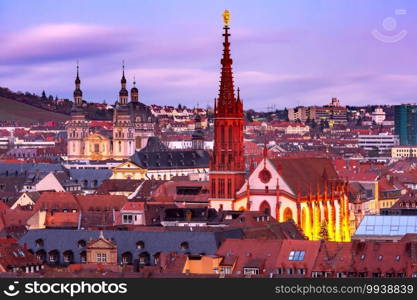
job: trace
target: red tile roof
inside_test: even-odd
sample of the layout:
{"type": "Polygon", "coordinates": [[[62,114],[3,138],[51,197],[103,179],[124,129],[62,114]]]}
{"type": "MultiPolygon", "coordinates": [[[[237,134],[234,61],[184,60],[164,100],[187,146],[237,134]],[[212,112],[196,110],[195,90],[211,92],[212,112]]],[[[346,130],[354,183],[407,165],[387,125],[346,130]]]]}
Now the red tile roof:
{"type": "Polygon", "coordinates": [[[290,157],[288,158],[277,158],[272,160],[276,168],[280,173],[285,181],[296,195],[299,192],[303,196],[308,196],[311,187],[311,191],[315,192],[319,186],[320,191],[324,191],[324,186],[326,179],[339,179],[331,160],[327,158],[301,157],[290,157]]]}
{"type": "Polygon", "coordinates": [[[45,220],[45,226],[50,228],[53,227],[77,227],[79,222],[79,212],[56,212],[52,214],[48,213],[45,220]]]}
{"type": "Polygon", "coordinates": [[[34,207],[34,211],[42,210],[46,210],[50,211],[52,210],[61,211],[65,210],[70,211],[75,210],[79,211],[80,207],[75,197],[72,193],[68,192],[42,192],[34,207]]]}
{"type": "Polygon", "coordinates": [[[127,201],[127,197],[122,195],[113,195],[107,194],[109,195],[76,195],[76,199],[82,211],[86,212],[87,211],[107,211],[116,210],[116,211],[120,210],[127,201]]]}
{"type": "Polygon", "coordinates": [[[243,275],[244,267],[255,260],[259,263],[261,261],[262,268],[258,271],[261,273],[266,273],[275,272],[279,252],[283,242],[282,240],[276,240],[240,239],[226,239],[217,251],[216,255],[220,256],[229,261],[230,261],[229,256],[237,257],[236,264],[233,273],[243,275]]]}

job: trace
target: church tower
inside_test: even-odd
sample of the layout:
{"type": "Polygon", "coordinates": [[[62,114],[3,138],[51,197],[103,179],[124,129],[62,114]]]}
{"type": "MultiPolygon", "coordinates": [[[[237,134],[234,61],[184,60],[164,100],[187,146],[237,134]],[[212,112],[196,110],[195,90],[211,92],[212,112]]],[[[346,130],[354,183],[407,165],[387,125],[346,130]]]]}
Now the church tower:
{"type": "Polygon", "coordinates": [[[121,82],[121,89],[119,92],[119,105],[127,105],[128,101],[128,91],[126,88],[126,80],[124,70],[124,62],[122,68],[123,68],[121,82]]]}
{"type": "Polygon", "coordinates": [[[219,94],[214,105],[214,146],[212,156],[210,162],[210,206],[217,209],[233,210],[233,201],[236,200],[236,193],[243,185],[245,181],[245,165],[243,149],[243,129],[244,121],[243,106],[238,89],[237,97],[235,97],[232,68],[232,63],[229,38],[230,36],[228,23],[230,19],[230,14],[227,10],[223,13],[224,23],[224,29],[223,56],[221,60],[221,76],[219,94]]]}
{"type": "Polygon", "coordinates": [[[123,68],[121,82],[121,89],[119,93],[119,99],[116,106],[113,117],[113,141],[112,148],[113,158],[117,160],[123,160],[128,158],[134,154],[135,148],[135,143],[134,132],[135,128],[130,116],[128,102],[128,91],[126,88],[126,80],[124,72],[124,63],[123,68]]]}
{"type": "Polygon", "coordinates": [[[201,116],[198,114],[196,114],[195,121],[195,129],[193,134],[192,135],[192,149],[195,150],[204,150],[204,136],[202,131],[201,120],[201,116]]]}
{"type": "Polygon", "coordinates": [[[67,126],[67,150],[68,160],[76,160],[84,158],[84,153],[85,147],[84,142],[84,138],[88,136],[89,132],[88,125],[82,106],[83,103],[82,96],[83,95],[80,87],[81,81],[79,75],[79,67],[77,63],[77,72],[75,82],[75,89],[73,95],[74,99],[73,106],[71,112],[71,119],[67,126]]]}

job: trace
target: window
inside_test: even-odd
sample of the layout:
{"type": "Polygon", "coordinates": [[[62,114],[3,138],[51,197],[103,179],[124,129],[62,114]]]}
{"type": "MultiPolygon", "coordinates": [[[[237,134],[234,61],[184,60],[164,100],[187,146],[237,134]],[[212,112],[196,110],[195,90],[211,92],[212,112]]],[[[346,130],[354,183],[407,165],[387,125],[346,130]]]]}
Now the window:
{"type": "Polygon", "coordinates": [[[287,272],[288,275],[292,275],[294,272],[295,271],[291,268],[289,268],[288,267],[287,272]]]}
{"type": "Polygon", "coordinates": [[[123,221],[122,219],[123,224],[133,224],[133,216],[130,214],[123,214],[123,221]]]}
{"type": "Polygon", "coordinates": [[[35,242],[36,247],[39,248],[43,247],[44,245],[43,239],[37,239],[35,242]]]}
{"type": "Polygon", "coordinates": [[[398,254],[395,259],[396,261],[400,261],[400,256],[398,254]]]}
{"type": "Polygon", "coordinates": [[[228,196],[226,197],[231,198],[233,197],[232,192],[232,183],[231,179],[228,179],[227,184],[227,192],[228,196]]]}
{"type": "Polygon", "coordinates": [[[53,251],[53,252],[49,254],[49,261],[52,263],[54,263],[58,261],[58,255],[57,253],[53,251]]]}
{"type": "Polygon", "coordinates": [[[244,275],[258,275],[259,273],[259,269],[257,268],[244,268],[244,275]]]}
{"type": "Polygon", "coordinates": [[[145,248],[145,243],[142,241],[138,241],[136,244],[136,248],[138,249],[142,249],[145,248]]]}
{"type": "Polygon", "coordinates": [[[81,263],[86,263],[87,259],[86,261],[86,251],[82,251],[80,254],[80,259],[81,263]]]}
{"type": "Polygon", "coordinates": [[[77,244],[78,244],[78,248],[84,248],[86,246],[86,242],[83,240],[79,240],[77,244]]]}
{"type": "Polygon", "coordinates": [[[380,262],[383,258],[383,256],[381,255],[380,256],[379,254],[378,259],[380,262]]]}
{"type": "Polygon", "coordinates": [[[189,245],[188,242],[182,242],[180,246],[181,250],[188,250],[189,249],[189,245]]]}
{"type": "Polygon", "coordinates": [[[305,252],[304,250],[292,250],[289,255],[288,260],[293,261],[302,261],[304,260],[305,252]]]}
{"type": "Polygon", "coordinates": [[[225,180],[223,179],[219,179],[219,197],[221,198],[225,197],[225,180]]]}
{"type": "Polygon", "coordinates": [[[215,179],[212,179],[212,183],[211,196],[214,197],[215,197],[216,193],[216,183],[215,179]]]}
{"type": "Polygon", "coordinates": [[[299,270],[298,268],[298,273],[301,275],[305,275],[305,269],[304,268],[300,268],[299,270]]]}
{"type": "Polygon", "coordinates": [[[97,262],[107,262],[107,254],[105,253],[97,253],[97,262]]]}

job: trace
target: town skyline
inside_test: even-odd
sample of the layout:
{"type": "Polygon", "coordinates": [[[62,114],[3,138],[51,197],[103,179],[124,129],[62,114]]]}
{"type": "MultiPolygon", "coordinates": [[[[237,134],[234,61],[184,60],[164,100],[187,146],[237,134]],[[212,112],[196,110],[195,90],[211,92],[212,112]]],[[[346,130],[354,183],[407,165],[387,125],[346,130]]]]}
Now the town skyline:
{"type": "Polygon", "coordinates": [[[278,108],[327,104],[332,97],[338,97],[344,105],[375,104],[396,104],[415,101],[417,78],[414,74],[416,67],[412,57],[417,44],[413,31],[412,14],[416,5],[409,1],[378,6],[376,0],[360,4],[339,3],[333,6],[328,0],[316,4],[285,1],[279,4],[269,1],[253,4],[230,1],[216,1],[209,7],[208,3],[200,3],[190,7],[188,1],[175,2],[175,12],[169,4],[125,1],[121,3],[104,2],[98,10],[95,1],[85,3],[74,1],[70,3],[41,1],[23,12],[19,23],[10,17],[23,7],[19,2],[3,1],[2,6],[3,29],[0,36],[7,46],[0,50],[0,78],[2,85],[11,89],[40,93],[44,90],[49,94],[70,99],[76,63],[79,59],[85,100],[112,104],[116,101],[122,62],[126,63],[126,77],[130,88],[135,76],[141,99],[145,104],[201,106],[212,105],[218,89],[218,73],[221,36],[218,31],[222,25],[218,13],[226,8],[232,10],[231,39],[235,46],[231,57],[239,57],[234,69],[235,84],[241,88],[246,109],[265,111],[268,106],[274,105],[278,108]],[[393,35],[406,29],[406,36],[394,43],[381,42],[370,33],[374,29],[393,35]],[[33,12],[29,17],[25,11],[33,12]],[[48,14],[43,11],[48,6],[48,14]]]}
{"type": "MultiPolygon", "coordinates": [[[[239,77],[240,61],[249,57],[240,53],[245,42],[235,51],[233,19],[227,8],[221,14],[222,26],[218,26],[221,47],[217,54],[217,85],[212,109],[149,105],[152,97],[142,97],[139,77],[133,86],[129,84],[130,75],[124,61],[118,77],[118,98],[113,108],[104,103],[88,103],[88,85],[77,63],[72,79],[72,100],[16,92],[0,86],[0,273],[1,277],[52,278],[308,278],[417,278],[417,105],[370,106],[365,100],[360,106],[348,106],[343,95],[333,96],[321,106],[307,106],[269,112],[243,111],[254,105],[254,100],[245,100],[246,82],[239,77]]],[[[73,37],[86,34],[71,25],[69,29],[61,24],[59,30],[49,27],[38,32],[38,37],[46,36],[51,40],[47,44],[28,36],[19,36],[0,50],[9,55],[9,65],[46,66],[47,62],[37,60],[42,57],[57,64],[70,62],[73,56],[83,49],[86,59],[96,64],[95,74],[100,74],[101,68],[112,70],[113,66],[102,63],[126,51],[105,48],[113,43],[110,32],[90,31],[91,48],[78,49],[77,38],[67,44],[58,43],[67,34],[73,37]],[[28,38],[35,44],[29,52],[22,46],[28,38]]],[[[178,68],[172,73],[175,85],[165,76],[166,82],[154,78],[161,94],[168,92],[161,86],[176,87],[171,96],[171,106],[182,89],[189,89],[189,96],[204,89],[205,75],[178,75],[178,68]]],[[[180,64],[184,54],[191,62],[205,63],[204,59],[194,53],[167,53],[168,47],[152,49],[149,66],[169,55],[172,64],[180,64]]],[[[371,33],[379,43],[397,45],[408,36],[408,30],[389,37],[376,30],[371,33]]],[[[290,81],[285,77],[284,83],[306,93],[307,82],[290,81]]],[[[53,87],[65,74],[56,74],[57,82],[44,77],[34,80],[53,87]]],[[[392,32],[397,25],[394,18],[384,18],[383,27],[392,32]]],[[[18,294],[15,281],[3,291],[8,296],[18,294]]],[[[365,284],[366,291],[380,293],[379,285],[365,284]]],[[[414,285],[401,284],[402,293],[413,293],[414,285]]],[[[254,91],[264,98],[269,90],[259,85],[254,91]]],[[[309,91],[329,92],[316,83],[309,91]]],[[[354,81],[366,85],[368,77],[358,76],[354,81]]],[[[407,9],[395,9],[396,16],[406,16],[407,9]]],[[[101,80],[104,93],[114,87],[101,80]]],[[[260,80],[254,86],[264,79],[258,71],[250,75],[260,80]]],[[[192,10],[187,10],[191,17],[182,21],[193,24],[192,10]]],[[[387,293],[398,294],[400,289],[387,289],[387,293]]],[[[124,36],[117,31],[114,36],[124,41],[124,36]]],[[[262,53],[249,50],[255,59],[262,53]]],[[[386,85],[378,89],[381,93],[391,87],[386,85]]],[[[259,105],[268,105],[267,101],[256,100],[259,105]]],[[[268,49],[274,51],[274,46],[268,43],[268,49]]],[[[392,90],[403,95],[405,90],[392,90]]],[[[408,82],[400,75],[399,82],[408,82]]],[[[207,44],[207,53],[213,49],[207,44]]]]}

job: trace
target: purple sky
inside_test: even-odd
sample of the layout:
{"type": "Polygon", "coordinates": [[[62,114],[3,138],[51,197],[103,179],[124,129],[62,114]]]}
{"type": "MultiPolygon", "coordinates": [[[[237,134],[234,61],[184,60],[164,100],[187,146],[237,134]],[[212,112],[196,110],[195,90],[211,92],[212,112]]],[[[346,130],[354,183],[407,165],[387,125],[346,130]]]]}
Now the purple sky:
{"type": "Polygon", "coordinates": [[[343,104],[355,105],[372,104],[392,104],[406,102],[417,102],[417,1],[341,0],[337,1],[303,0],[218,1],[164,0],[155,1],[51,0],[26,1],[20,0],[1,0],[0,5],[0,85],[16,90],[50,94],[68,98],[72,97],[76,61],[80,60],[80,69],[84,98],[89,101],[115,103],[120,87],[121,63],[124,59],[129,88],[135,75],[140,94],[140,100],[147,104],[173,105],[182,104],[204,107],[213,103],[213,98],[217,96],[222,42],[222,10],[228,9],[232,12],[231,28],[232,56],[234,60],[235,86],[240,86],[245,108],[264,110],[271,104],[279,108],[301,105],[326,104],[333,97],[339,97],[343,104]]]}

